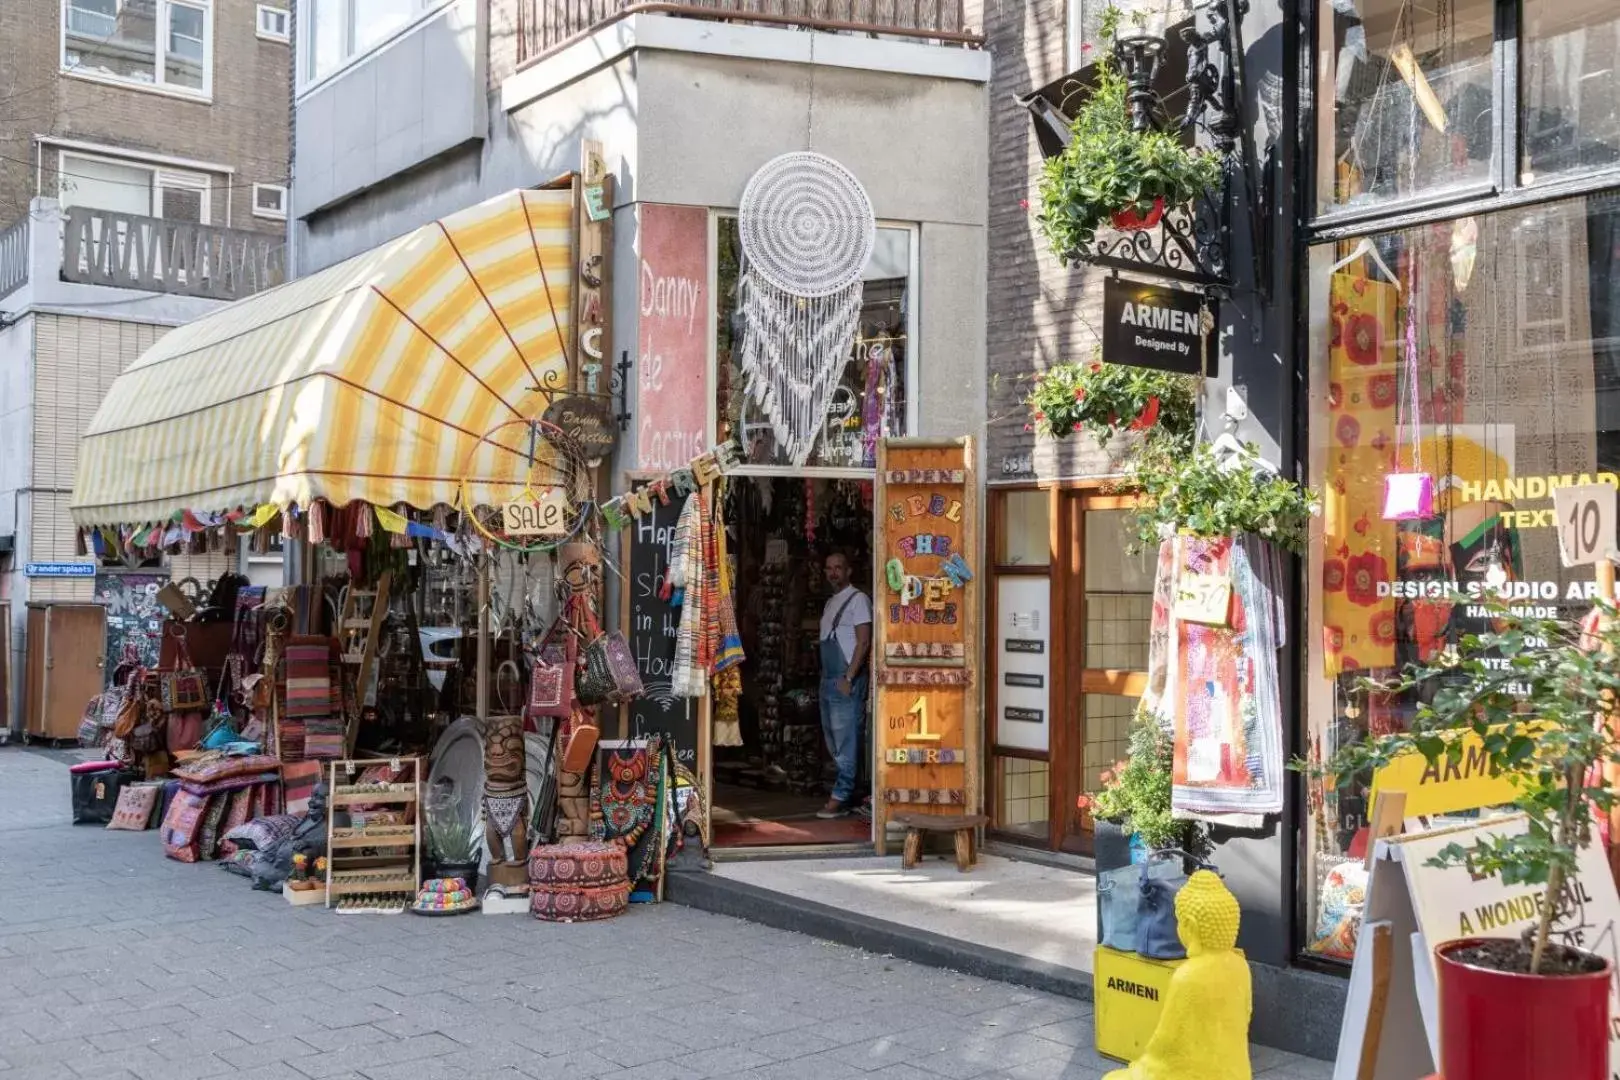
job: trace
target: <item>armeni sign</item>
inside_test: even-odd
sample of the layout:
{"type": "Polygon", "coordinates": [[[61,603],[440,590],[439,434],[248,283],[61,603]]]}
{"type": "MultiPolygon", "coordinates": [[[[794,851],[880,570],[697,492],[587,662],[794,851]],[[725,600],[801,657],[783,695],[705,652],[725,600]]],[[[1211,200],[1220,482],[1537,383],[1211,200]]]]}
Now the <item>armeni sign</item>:
{"type": "Polygon", "coordinates": [[[1218,375],[1218,346],[1215,329],[1216,300],[1198,293],[1156,285],[1151,285],[1110,277],[1104,282],[1104,324],[1102,336],[1102,358],[1103,362],[1187,374],[1218,375]],[[1210,317],[1207,323],[1202,314],[1207,310],[1210,317]]]}

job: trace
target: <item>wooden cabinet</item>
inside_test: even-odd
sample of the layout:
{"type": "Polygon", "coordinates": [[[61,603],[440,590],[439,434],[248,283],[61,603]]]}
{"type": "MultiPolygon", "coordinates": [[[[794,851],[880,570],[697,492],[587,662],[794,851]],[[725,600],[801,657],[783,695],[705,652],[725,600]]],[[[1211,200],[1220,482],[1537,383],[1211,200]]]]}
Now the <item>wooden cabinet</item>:
{"type": "Polygon", "coordinates": [[[26,616],[24,730],[25,738],[75,740],[88,700],[103,690],[105,644],[105,609],[99,605],[62,604],[29,605],[26,616]]]}

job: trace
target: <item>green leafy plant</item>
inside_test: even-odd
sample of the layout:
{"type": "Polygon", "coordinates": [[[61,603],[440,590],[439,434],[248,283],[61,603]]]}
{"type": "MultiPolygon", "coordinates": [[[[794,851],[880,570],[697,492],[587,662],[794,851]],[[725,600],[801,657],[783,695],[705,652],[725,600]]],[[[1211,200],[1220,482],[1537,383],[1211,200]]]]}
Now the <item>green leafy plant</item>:
{"type": "Polygon", "coordinates": [[[1438,867],[1467,866],[1474,874],[1497,875],[1505,885],[1544,885],[1539,919],[1521,943],[1523,969],[1533,975],[1544,970],[1551,927],[1567,909],[1566,882],[1576,873],[1579,852],[1594,839],[1594,811],[1607,815],[1617,797],[1604,780],[1601,765],[1620,761],[1620,739],[1607,717],[1620,699],[1620,667],[1613,658],[1620,649],[1620,626],[1613,604],[1601,603],[1607,618],[1584,643],[1581,629],[1563,622],[1517,613],[1496,599],[1466,601],[1486,608],[1495,631],[1464,637],[1457,649],[1388,683],[1365,682],[1365,689],[1413,696],[1419,701],[1410,729],[1343,746],[1324,762],[1295,761],[1294,768],[1331,780],[1381,768],[1403,754],[1418,753],[1430,764],[1460,765],[1465,752],[1483,752],[1487,769],[1510,780],[1518,793],[1514,804],[1527,818],[1527,829],[1519,834],[1483,836],[1471,845],[1452,843],[1432,862],[1438,867]]]}
{"type": "MultiPolygon", "coordinates": [[[[1216,189],[1222,180],[1223,164],[1218,155],[1184,146],[1178,134],[1152,130],[1140,132],[1133,129],[1127,106],[1127,81],[1106,53],[1095,64],[1092,90],[1071,123],[1072,139],[1060,154],[1046,161],[1039,189],[1042,208],[1037,220],[1048,242],[1063,264],[1090,246],[1098,228],[1118,212],[1133,210],[1145,215],[1159,198],[1169,207],[1179,206],[1216,189]]],[[[1104,15],[1103,40],[1112,40],[1119,24],[1119,11],[1111,6],[1104,15]]]]}
{"type": "Polygon", "coordinates": [[[451,806],[430,807],[424,817],[427,845],[430,858],[439,865],[463,865],[480,861],[482,837],[480,826],[476,821],[469,822],[460,817],[451,806]]]}
{"type": "Polygon", "coordinates": [[[1196,424],[1197,378],[1190,376],[1095,361],[1059,364],[1038,375],[1026,403],[1032,412],[1031,427],[1043,435],[1060,439],[1086,428],[1102,447],[1123,430],[1145,431],[1189,440],[1196,424]]]}
{"type": "Polygon", "coordinates": [[[1172,791],[1174,743],[1159,717],[1145,708],[1139,709],[1133,721],[1126,758],[1101,774],[1103,787],[1095,793],[1081,796],[1078,805],[1098,818],[1115,822],[1139,837],[1151,849],[1178,848],[1198,857],[1207,856],[1210,845],[1206,829],[1197,822],[1175,819],[1172,814],[1172,791]]]}
{"type": "Polygon", "coordinates": [[[1139,493],[1143,497],[1136,511],[1137,537],[1144,547],[1156,548],[1164,537],[1181,531],[1208,537],[1253,533],[1297,554],[1305,551],[1308,540],[1310,519],[1321,510],[1316,494],[1308,488],[1256,467],[1259,458],[1252,444],[1238,460],[1226,460],[1205,442],[1189,448],[1170,439],[1146,443],[1134,457],[1127,480],[1119,487],[1139,493]]]}

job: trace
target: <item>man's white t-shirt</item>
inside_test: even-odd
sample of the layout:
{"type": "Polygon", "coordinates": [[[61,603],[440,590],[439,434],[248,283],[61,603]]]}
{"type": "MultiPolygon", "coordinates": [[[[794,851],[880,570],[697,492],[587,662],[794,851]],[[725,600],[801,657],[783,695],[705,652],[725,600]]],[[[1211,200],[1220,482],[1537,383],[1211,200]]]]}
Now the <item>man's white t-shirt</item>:
{"type": "Polygon", "coordinates": [[[872,623],[872,607],[869,598],[853,585],[849,585],[828,600],[821,617],[819,640],[824,641],[835,634],[846,664],[852,659],[856,645],[856,627],[872,623]]]}

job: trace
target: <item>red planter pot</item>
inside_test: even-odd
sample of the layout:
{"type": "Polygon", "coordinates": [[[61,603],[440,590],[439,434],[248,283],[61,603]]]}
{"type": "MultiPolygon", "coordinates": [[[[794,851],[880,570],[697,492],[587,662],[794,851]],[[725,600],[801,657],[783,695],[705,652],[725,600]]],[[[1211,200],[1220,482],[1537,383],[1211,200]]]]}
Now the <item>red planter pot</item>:
{"type": "Polygon", "coordinates": [[[1155,199],[1147,214],[1140,214],[1135,206],[1114,213],[1111,219],[1113,226],[1119,231],[1139,231],[1155,227],[1162,218],[1165,210],[1165,201],[1163,196],[1155,199]]]}
{"type": "Polygon", "coordinates": [[[1437,959],[1441,1054],[1440,1073],[1446,1080],[1525,1080],[1534,1076],[1565,1080],[1607,1080],[1609,1073],[1609,965],[1605,961],[1603,971],[1577,975],[1543,976],[1502,972],[1457,962],[1448,954],[1477,943],[1480,939],[1462,939],[1441,944],[1434,950],[1437,959]]]}

